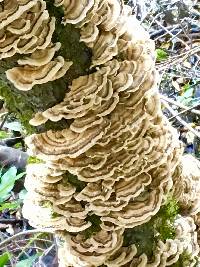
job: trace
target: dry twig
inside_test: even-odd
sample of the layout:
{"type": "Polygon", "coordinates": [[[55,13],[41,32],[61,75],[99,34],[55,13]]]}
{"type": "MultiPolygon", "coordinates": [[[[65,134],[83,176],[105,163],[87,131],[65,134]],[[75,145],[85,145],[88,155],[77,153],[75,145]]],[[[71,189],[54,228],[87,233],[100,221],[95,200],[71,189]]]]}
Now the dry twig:
{"type": "Polygon", "coordinates": [[[197,131],[193,128],[186,122],[177,115],[179,114],[175,113],[177,112],[173,110],[166,101],[162,100],[163,105],[164,105],[173,116],[175,116],[176,119],[184,126],[196,136],[200,139],[200,132],[197,131]]]}
{"type": "Polygon", "coordinates": [[[165,96],[161,94],[160,93],[160,98],[165,101],[173,105],[175,105],[182,109],[184,109],[184,111],[179,114],[186,112],[188,112],[188,111],[193,113],[197,115],[200,115],[200,110],[196,110],[195,108],[200,105],[200,104],[197,105],[193,107],[188,108],[188,107],[182,104],[177,102],[178,101],[175,101],[172,99],[165,96]]]}
{"type": "Polygon", "coordinates": [[[184,61],[189,57],[195,54],[200,51],[200,46],[195,46],[197,47],[194,47],[185,52],[180,54],[176,56],[171,57],[163,63],[156,64],[158,70],[161,71],[169,68],[175,65],[176,64],[180,63],[184,61]]]}
{"type": "Polygon", "coordinates": [[[28,230],[21,232],[18,233],[6,239],[0,243],[0,248],[1,250],[3,246],[4,247],[7,243],[9,243],[17,238],[25,235],[29,235],[41,233],[49,233],[49,234],[53,233],[53,230],[51,229],[35,229],[33,230],[28,230]]]}

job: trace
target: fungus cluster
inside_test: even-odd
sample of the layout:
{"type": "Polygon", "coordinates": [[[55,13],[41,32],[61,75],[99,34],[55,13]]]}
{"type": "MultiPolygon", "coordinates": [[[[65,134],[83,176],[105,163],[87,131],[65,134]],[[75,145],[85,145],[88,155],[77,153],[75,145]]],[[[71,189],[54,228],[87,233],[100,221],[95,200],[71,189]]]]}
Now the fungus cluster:
{"type": "Polygon", "coordinates": [[[10,80],[17,89],[26,91],[32,89],[33,86],[37,84],[41,84],[58,79],[64,75],[72,64],[72,62],[66,62],[62,56],[55,56],[56,52],[60,49],[61,44],[59,42],[54,44],[52,41],[52,36],[55,29],[55,17],[50,17],[46,7],[46,2],[43,0],[3,0],[0,4],[0,59],[3,59],[11,57],[15,55],[24,55],[16,58],[18,58],[17,63],[19,65],[6,71],[7,80],[10,80]]]}
{"type": "Polygon", "coordinates": [[[196,159],[190,155],[184,155],[181,162],[177,167],[173,176],[174,184],[173,193],[175,197],[179,200],[179,203],[182,209],[186,212],[192,215],[194,215],[200,212],[200,181],[199,177],[200,171],[200,162],[196,159]]]}
{"type": "MultiPolygon", "coordinates": [[[[59,254],[61,260],[60,265],[61,267],[70,266],[101,266],[103,262],[107,267],[115,267],[119,266],[130,267],[157,267],[170,266],[177,262],[180,256],[187,250],[187,253],[192,255],[187,264],[187,266],[196,266],[197,262],[196,256],[197,258],[199,251],[199,246],[197,242],[197,236],[196,227],[194,221],[191,217],[187,217],[187,218],[179,216],[176,220],[175,224],[176,230],[176,234],[175,239],[169,239],[164,242],[160,240],[157,245],[153,254],[149,260],[147,256],[144,252],[142,255],[138,256],[137,252],[137,248],[134,244],[127,247],[122,247],[121,232],[117,230],[113,232],[107,232],[101,231],[89,239],[85,240],[81,234],[75,237],[71,237],[68,234],[62,235],[64,245],[62,249],[60,249],[59,254]],[[109,243],[110,249],[108,254],[107,252],[108,248],[105,246],[105,240],[107,240],[107,246],[109,243]],[[97,264],[93,265],[95,261],[97,264]]],[[[185,264],[180,266],[186,266],[185,264]]]]}
{"type": "MultiPolygon", "coordinates": [[[[199,186],[191,197],[191,188],[199,182],[199,173],[194,175],[183,172],[184,164],[180,163],[182,148],[176,133],[162,113],[157,84],[157,74],[155,70],[155,49],[152,41],[131,13],[131,9],[117,0],[55,0],[55,6],[64,8],[63,24],[69,23],[80,29],[80,41],[92,49],[92,65],[88,74],[74,79],[69,87],[62,102],[42,112],[38,112],[30,121],[31,125],[38,126],[48,121],[57,122],[63,119],[70,121],[68,128],[59,131],[51,130],[38,134],[33,134],[26,139],[30,154],[42,159],[44,163],[28,165],[25,185],[28,191],[22,212],[32,226],[50,229],[57,233],[61,241],[59,252],[60,266],[87,267],[99,266],[118,267],[143,267],[169,266],[178,261],[181,254],[185,251],[192,254],[195,259],[199,252],[194,222],[191,217],[179,217],[175,223],[176,235],[174,240],[158,241],[154,254],[149,258],[145,253],[139,255],[135,244],[127,247],[123,246],[124,230],[144,224],[150,220],[165,203],[169,193],[173,193],[185,205],[193,210],[192,215],[198,212],[199,186]],[[85,233],[93,228],[92,216],[99,218],[98,229],[88,237],[85,233]],[[79,189],[72,182],[74,176],[82,185],[79,189]],[[181,186],[177,185],[181,180],[181,186]]],[[[16,1],[12,13],[8,5],[7,23],[2,24],[4,31],[9,31],[11,21],[24,19],[29,28],[24,34],[22,25],[16,38],[18,44],[25,40],[37,39],[36,43],[27,50],[19,50],[17,45],[14,53],[31,54],[17,61],[20,66],[7,71],[7,76],[18,89],[27,90],[34,86],[63,76],[71,64],[59,56],[53,59],[55,52],[59,53],[60,43],[53,44],[51,40],[55,25],[55,19],[49,17],[43,0],[27,1],[16,1]],[[35,20],[26,18],[33,14],[35,20]]],[[[6,6],[6,0],[2,2],[6,6]]]]}

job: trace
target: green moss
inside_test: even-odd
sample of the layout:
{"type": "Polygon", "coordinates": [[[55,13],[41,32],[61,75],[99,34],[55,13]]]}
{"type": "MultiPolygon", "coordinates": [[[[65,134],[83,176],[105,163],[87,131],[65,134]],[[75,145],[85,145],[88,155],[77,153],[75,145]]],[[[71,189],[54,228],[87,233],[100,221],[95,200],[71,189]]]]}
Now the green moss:
{"type": "Polygon", "coordinates": [[[86,186],[86,183],[82,181],[78,180],[77,176],[73,175],[68,172],[67,171],[65,178],[66,176],[66,181],[67,181],[71,184],[76,187],[76,191],[79,192],[83,190],[86,186]]]}
{"type": "Polygon", "coordinates": [[[1,130],[0,131],[0,140],[3,139],[11,137],[11,134],[5,131],[1,130]]]}
{"type": "Polygon", "coordinates": [[[92,224],[91,226],[84,231],[83,232],[84,235],[86,239],[90,238],[92,235],[100,231],[101,229],[100,225],[101,223],[100,217],[96,215],[93,214],[93,215],[87,217],[86,220],[91,222],[92,224]]]}
{"type": "Polygon", "coordinates": [[[175,230],[173,226],[174,221],[176,217],[180,210],[177,202],[174,198],[170,197],[169,197],[165,205],[162,207],[161,208],[157,214],[153,219],[156,226],[155,230],[159,235],[159,240],[160,238],[163,242],[164,241],[167,239],[173,239],[175,235],[175,230]]]}
{"type": "Polygon", "coordinates": [[[21,102],[23,101],[19,95],[15,92],[11,90],[11,89],[6,83],[2,78],[3,74],[1,74],[0,77],[0,94],[6,102],[6,105],[9,111],[15,113],[25,129],[26,129],[28,133],[32,133],[35,131],[33,127],[29,124],[29,120],[32,118],[33,112],[30,105],[21,102]],[[23,112],[20,112],[21,109],[23,109],[23,112]]]}
{"type": "Polygon", "coordinates": [[[29,164],[43,163],[44,163],[44,161],[40,159],[38,159],[38,158],[33,156],[29,156],[27,162],[29,164]]]}
{"type": "Polygon", "coordinates": [[[41,207],[48,208],[52,209],[52,203],[48,200],[44,200],[40,202],[41,207]]]}
{"type": "Polygon", "coordinates": [[[53,219],[61,217],[61,215],[57,213],[53,212],[52,211],[51,218],[53,219]]]}
{"type": "Polygon", "coordinates": [[[132,244],[136,244],[138,251],[137,255],[141,255],[142,253],[146,253],[148,257],[152,256],[158,240],[164,241],[167,239],[174,239],[175,235],[175,230],[173,224],[178,213],[179,209],[178,205],[176,200],[171,197],[170,196],[165,205],[161,207],[160,211],[156,215],[152,217],[150,221],[142,225],[135,227],[132,229],[127,229],[124,234],[124,246],[128,246],[132,244]]]}
{"type": "Polygon", "coordinates": [[[187,267],[191,266],[192,261],[193,262],[191,254],[186,251],[184,251],[179,257],[178,261],[172,265],[170,266],[173,267],[187,267]]]}
{"type": "Polygon", "coordinates": [[[61,42],[61,48],[58,52],[59,55],[63,56],[66,60],[73,61],[73,65],[68,72],[66,78],[69,82],[75,78],[81,76],[79,75],[84,75],[89,72],[89,68],[91,64],[92,50],[86,46],[83,42],[79,42],[80,38],[80,34],[79,29],[75,28],[73,24],[67,24],[65,27],[62,22],[62,18],[64,15],[63,9],[60,7],[56,7],[52,4],[52,0],[45,0],[47,4],[47,8],[49,12],[50,16],[56,17],[56,30],[53,36],[53,42],[61,42]]]}
{"type": "Polygon", "coordinates": [[[22,144],[19,142],[20,143],[16,143],[14,146],[14,148],[18,149],[21,148],[22,148],[22,144]]]}
{"type": "Polygon", "coordinates": [[[153,222],[149,222],[145,224],[140,226],[137,226],[131,229],[126,229],[124,235],[124,241],[123,246],[128,246],[134,244],[136,245],[137,249],[137,254],[138,256],[144,253],[149,257],[151,257],[155,248],[156,245],[154,233],[154,227],[152,223],[153,222]]]}

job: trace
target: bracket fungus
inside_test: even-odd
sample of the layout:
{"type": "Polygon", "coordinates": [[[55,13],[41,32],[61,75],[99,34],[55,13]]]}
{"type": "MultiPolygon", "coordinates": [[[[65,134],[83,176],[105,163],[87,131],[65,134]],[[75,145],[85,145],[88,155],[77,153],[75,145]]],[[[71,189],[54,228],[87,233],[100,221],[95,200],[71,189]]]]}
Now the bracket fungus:
{"type": "MultiPolygon", "coordinates": [[[[155,67],[155,47],[148,35],[133,15],[130,8],[118,0],[54,0],[55,7],[60,7],[64,10],[63,25],[72,24],[80,31],[80,42],[84,42],[92,50],[92,64],[87,74],[74,79],[66,90],[63,101],[43,111],[38,111],[30,121],[32,125],[39,126],[49,121],[58,122],[64,119],[69,122],[65,129],[44,131],[25,138],[29,153],[45,162],[27,166],[26,186],[28,193],[24,202],[23,213],[32,226],[52,229],[59,236],[60,244],[59,252],[60,266],[87,267],[101,266],[114,267],[160,267],[169,266],[177,262],[184,251],[192,254],[192,262],[190,266],[194,266],[199,249],[194,220],[188,216],[175,218],[174,227],[176,231],[175,239],[159,240],[150,258],[145,252],[139,254],[137,245],[124,246],[124,234],[126,230],[149,222],[165,203],[169,194],[173,194],[188,213],[197,220],[196,216],[199,211],[200,175],[199,169],[194,173],[184,170],[186,163],[182,156],[182,147],[176,132],[162,113],[158,89],[158,77],[155,67]],[[98,227],[94,230],[94,222],[92,216],[98,219],[98,227]]],[[[0,4],[3,8],[0,13],[1,29],[0,57],[5,58],[18,54],[25,55],[17,61],[18,65],[6,72],[8,78],[19,90],[29,90],[35,85],[58,79],[64,75],[73,63],[67,61],[59,55],[60,43],[53,43],[52,36],[55,29],[55,17],[50,17],[44,0],[27,1],[23,0],[2,0],[0,4]]]]}
{"type": "Polygon", "coordinates": [[[46,2],[43,0],[24,1],[26,0],[5,0],[0,3],[0,7],[2,11],[0,14],[0,30],[1,34],[0,51],[0,59],[8,58],[14,56],[15,54],[26,55],[26,57],[18,60],[19,65],[6,71],[7,79],[10,80],[17,89],[26,91],[31,89],[36,84],[41,84],[58,79],[64,75],[73,63],[65,61],[63,57],[59,56],[53,60],[55,52],[59,50],[61,45],[60,43],[52,44],[52,37],[55,30],[55,24],[56,20],[54,17],[50,17],[48,12],[46,9],[46,2]]]}

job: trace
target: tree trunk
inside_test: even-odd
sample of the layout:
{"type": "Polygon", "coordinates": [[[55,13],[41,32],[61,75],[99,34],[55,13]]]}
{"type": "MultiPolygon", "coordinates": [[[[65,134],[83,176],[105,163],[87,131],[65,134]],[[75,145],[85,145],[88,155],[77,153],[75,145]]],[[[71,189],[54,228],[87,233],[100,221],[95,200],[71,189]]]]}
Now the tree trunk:
{"type": "MultiPolygon", "coordinates": [[[[182,151],[176,133],[162,113],[157,84],[157,75],[155,69],[155,51],[153,43],[137,21],[131,14],[131,10],[120,0],[88,0],[66,1],[54,0],[56,8],[50,0],[18,1],[9,6],[7,0],[3,0],[0,4],[8,11],[7,17],[2,15],[2,27],[4,31],[14,33],[26,52],[24,41],[31,32],[24,32],[24,17],[29,26],[31,16],[37,21],[31,27],[31,31],[47,10],[50,17],[44,20],[30,41],[37,37],[36,48],[25,61],[29,63],[19,67],[24,58],[23,52],[1,59],[0,70],[0,94],[5,98],[8,109],[17,115],[29,134],[34,133],[27,138],[28,151],[39,158],[40,163],[28,164],[25,185],[28,191],[23,210],[24,215],[34,227],[48,228],[54,231],[59,238],[59,254],[60,266],[88,267],[99,266],[117,267],[162,266],[193,266],[199,262],[199,248],[195,221],[198,226],[199,196],[200,189],[199,176],[200,165],[195,159],[188,157],[182,158],[182,151]],[[43,28],[49,33],[54,16],[56,20],[55,30],[50,42],[42,52],[41,42],[45,43],[42,33],[43,28]],[[56,57],[74,64],[58,79],[64,63],[56,73],[52,74],[62,61],[56,62],[56,57]],[[61,48],[51,57],[49,52],[57,41],[61,43],[61,48]],[[27,90],[24,85],[33,83],[31,91],[20,91],[13,86],[27,90]],[[15,15],[13,24],[7,19],[13,11],[15,15]],[[49,59],[45,65],[38,56],[38,50],[43,61],[49,59]],[[20,29],[15,30],[16,18],[20,29]],[[26,10],[18,18],[23,6],[26,10]],[[188,166],[188,161],[192,166],[192,172],[188,166]],[[29,125],[30,118],[32,123],[36,128],[29,125]],[[50,81],[40,85],[45,79],[50,81]],[[11,10],[12,5],[18,7],[11,10]],[[46,1],[47,7],[43,8],[46,1]]],[[[16,51],[22,51],[22,47],[17,45],[16,51]]],[[[6,57],[2,48],[1,56],[6,57]]],[[[3,41],[7,40],[5,35],[3,41]]]]}

